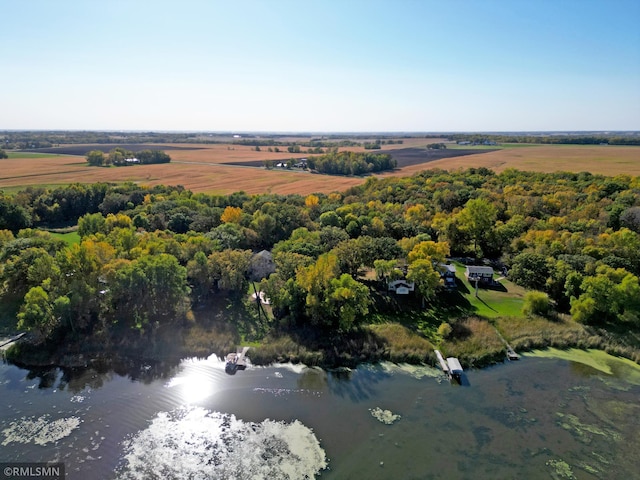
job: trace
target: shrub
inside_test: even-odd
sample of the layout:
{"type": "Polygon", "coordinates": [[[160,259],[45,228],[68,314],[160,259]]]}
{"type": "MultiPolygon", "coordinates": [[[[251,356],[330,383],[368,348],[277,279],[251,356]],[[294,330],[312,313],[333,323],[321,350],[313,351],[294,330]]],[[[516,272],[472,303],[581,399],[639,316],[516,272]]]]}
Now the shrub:
{"type": "Polygon", "coordinates": [[[443,338],[447,338],[451,335],[452,331],[452,328],[450,324],[446,322],[443,322],[438,328],[438,334],[443,338]]]}
{"type": "Polygon", "coordinates": [[[527,316],[538,315],[544,316],[548,314],[550,310],[550,301],[548,295],[545,293],[537,291],[528,291],[524,297],[524,304],[521,311],[527,316]]]}

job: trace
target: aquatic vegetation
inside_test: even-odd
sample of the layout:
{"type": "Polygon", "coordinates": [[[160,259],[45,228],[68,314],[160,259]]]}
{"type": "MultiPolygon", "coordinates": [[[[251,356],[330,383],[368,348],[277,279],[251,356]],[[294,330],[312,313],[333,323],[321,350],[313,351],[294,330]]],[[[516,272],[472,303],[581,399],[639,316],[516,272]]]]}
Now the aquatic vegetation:
{"type": "Polygon", "coordinates": [[[549,348],[544,350],[535,350],[524,355],[528,355],[543,358],[556,358],[580,363],[591,367],[601,372],[618,377],[624,376],[625,380],[634,385],[640,385],[640,366],[632,361],[624,358],[613,356],[601,350],[591,349],[570,349],[564,350],[553,348],[549,348]]]}
{"type": "Polygon", "coordinates": [[[444,376],[441,370],[425,365],[415,365],[404,363],[399,364],[388,362],[380,362],[380,368],[384,371],[392,374],[395,373],[404,373],[416,379],[429,378],[440,378],[444,376]]]}
{"type": "Polygon", "coordinates": [[[570,414],[563,414],[559,412],[555,414],[559,417],[557,424],[562,428],[568,431],[581,442],[589,445],[593,439],[593,435],[597,435],[605,439],[613,441],[620,441],[620,434],[614,430],[606,428],[601,428],[597,426],[581,423],[577,416],[570,414]]]}
{"type": "Polygon", "coordinates": [[[286,479],[313,478],[328,466],[325,454],[312,430],[296,420],[290,423],[268,420],[258,423],[243,422],[233,415],[207,411],[201,408],[193,408],[158,414],[149,427],[124,442],[123,462],[117,471],[119,479],[156,478],[270,478],[286,479]]]}
{"type": "Polygon", "coordinates": [[[553,471],[551,474],[554,479],[561,480],[559,479],[575,480],[576,478],[574,475],[570,465],[562,460],[550,460],[546,462],[546,465],[552,467],[553,471]]]}
{"type": "Polygon", "coordinates": [[[389,425],[393,424],[401,418],[402,415],[394,414],[389,410],[383,410],[378,407],[374,408],[370,410],[372,416],[382,423],[389,425]]]}
{"type": "Polygon", "coordinates": [[[4,429],[2,433],[5,437],[1,444],[5,446],[11,443],[23,443],[21,444],[33,443],[37,445],[45,445],[49,443],[54,443],[61,439],[70,435],[72,431],[80,425],[81,421],[78,417],[73,416],[49,421],[49,415],[44,415],[40,417],[23,418],[10,423],[8,428],[4,429]]]}

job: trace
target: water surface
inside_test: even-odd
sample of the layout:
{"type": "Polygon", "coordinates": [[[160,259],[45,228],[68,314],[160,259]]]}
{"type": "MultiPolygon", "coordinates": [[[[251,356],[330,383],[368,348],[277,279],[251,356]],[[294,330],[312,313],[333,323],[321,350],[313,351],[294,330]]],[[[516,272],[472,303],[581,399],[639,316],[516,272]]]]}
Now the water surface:
{"type": "Polygon", "coordinates": [[[597,351],[585,355],[598,363],[547,355],[524,357],[521,361],[466,373],[461,385],[452,384],[435,369],[388,364],[364,366],[335,373],[286,364],[263,368],[251,367],[230,377],[219,359],[185,360],[176,368],[157,372],[153,366],[137,366],[125,375],[101,370],[28,372],[14,366],[0,365],[0,461],[64,461],[70,479],[135,478],[187,478],[196,472],[203,478],[243,478],[398,479],[471,479],[522,478],[631,479],[640,469],[640,368],[597,351]]]}

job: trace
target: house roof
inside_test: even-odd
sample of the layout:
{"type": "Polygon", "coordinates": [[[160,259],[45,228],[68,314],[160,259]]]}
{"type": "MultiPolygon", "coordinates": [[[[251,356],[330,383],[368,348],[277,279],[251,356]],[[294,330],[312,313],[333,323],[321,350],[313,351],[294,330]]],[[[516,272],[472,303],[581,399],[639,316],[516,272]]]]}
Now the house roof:
{"type": "Polygon", "coordinates": [[[388,283],[389,287],[394,287],[400,285],[402,285],[410,287],[414,285],[414,282],[409,282],[406,280],[400,279],[402,280],[396,280],[388,283]]]}
{"type": "Polygon", "coordinates": [[[455,274],[456,273],[456,269],[455,265],[451,264],[440,264],[440,266],[442,269],[455,274]]]}
{"type": "Polygon", "coordinates": [[[494,271],[492,267],[484,266],[467,266],[466,271],[467,274],[491,275],[495,272],[494,271]]]}
{"type": "Polygon", "coordinates": [[[254,257],[258,257],[263,258],[270,260],[273,258],[272,253],[266,250],[262,250],[254,255],[254,257]]]}

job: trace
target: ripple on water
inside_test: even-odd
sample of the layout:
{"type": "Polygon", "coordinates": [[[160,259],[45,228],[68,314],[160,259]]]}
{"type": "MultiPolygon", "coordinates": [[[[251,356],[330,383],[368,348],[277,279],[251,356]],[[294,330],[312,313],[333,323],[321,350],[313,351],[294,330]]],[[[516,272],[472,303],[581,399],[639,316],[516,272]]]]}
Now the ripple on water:
{"type": "Polygon", "coordinates": [[[79,418],[74,416],[70,417],[57,419],[52,421],[49,420],[50,415],[44,415],[37,418],[36,417],[24,418],[11,422],[8,427],[1,432],[5,438],[2,442],[3,446],[13,443],[23,443],[21,444],[33,443],[39,445],[44,445],[55,442],[70,435],[72,431],[78,427],[81,422],[79,418]]]}
{"type": "Polygon", "coordinates": [[[215,478],[290,479],[313,478],[327,466],[325,454],[312,430],[296,420],[290,423],[268,420],[258,423],[246,423],[232,415],[213,412],[196,407],[158,414],[147,429],[140,432],[124,443],[124,453],[122,465],[118,470],[118,478],[125,479],[152,478],[215,478]]]}

